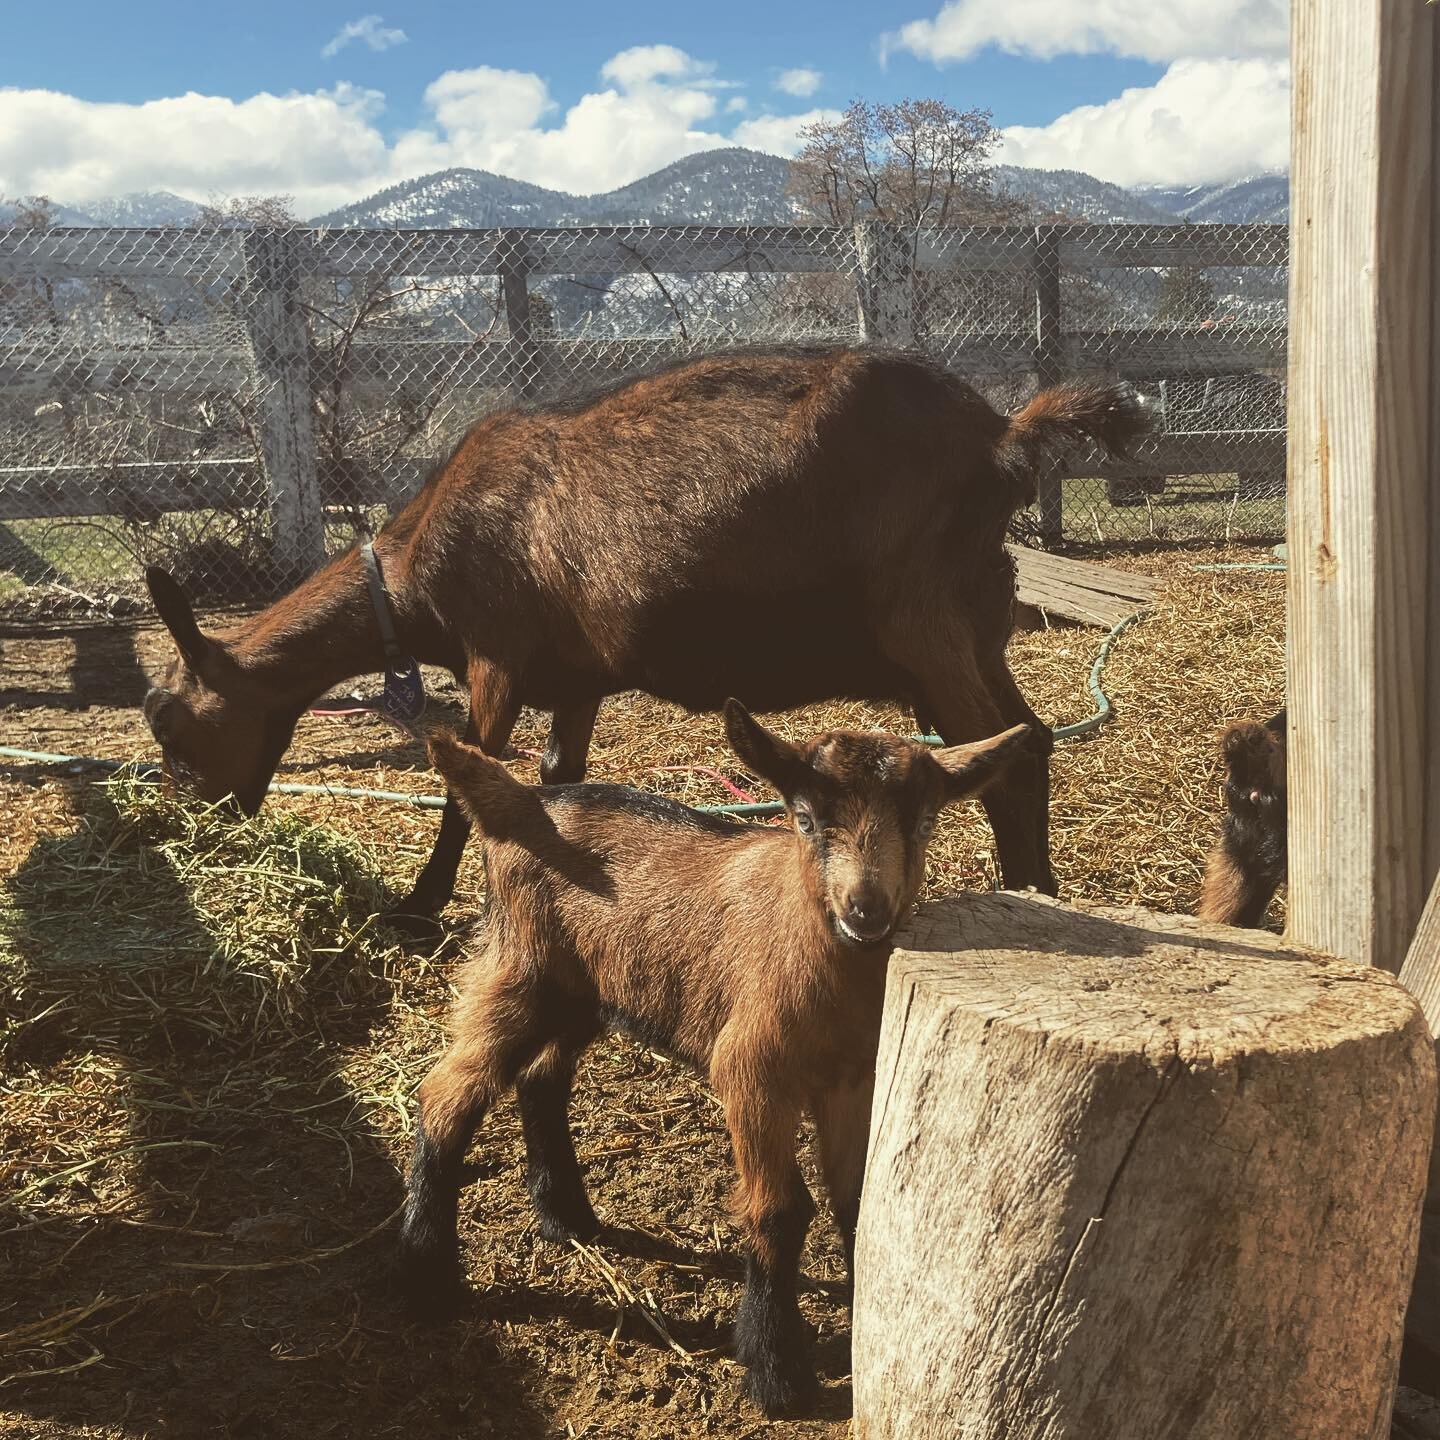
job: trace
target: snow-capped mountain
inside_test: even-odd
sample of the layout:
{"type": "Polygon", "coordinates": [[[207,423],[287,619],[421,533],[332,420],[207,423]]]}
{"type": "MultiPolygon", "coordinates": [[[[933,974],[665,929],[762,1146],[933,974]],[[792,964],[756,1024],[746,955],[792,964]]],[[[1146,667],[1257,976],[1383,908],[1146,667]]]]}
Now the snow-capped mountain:
{"type": "Polygon", "coordinates": [[[472,169],[451,169],[392,186],[368,198],[315,218],[317,225],[412,228],[451,228],[591,224],[778,223],[794,218],[793,206],[784,193],[789,173],[788,161],[753,151],[733,148],[699,152],[617,190],[582,197],[472,169]]]}
{"type": "Polygon", "coordinates": [[[995,168],[996,188],[1031,202],[1041,211],[1099,223],[1131,222],[1161,224],[1175,224],[1175,214],[1140,197],[1134,192],[1082,172],[1071,170],[1051,170],[1003,165],[995,168]]]}
{"type": "Polygon", "coordinates": [[[744,148],[727,148],[694,154],[627,186],[592,198],[599,223],[712,224],[759,224],[788,223],[798,218],[795,205],[786,192],[790,171],[788,160],[744,148]]]}
{"type": "MultiPolygon", "coordinates": [[[[395,228],[472,228],[607,224],[782,224],[800,218],[786,190],[790,162],[761,152],[732,147],[690,155],[628,185],[607,192],[580,196],[474,169],[450,169],[397,184],[312,220],[316,225],[395,228]]],[[[997,189],[1031,202],[1041,215],[1063,215],[1093,223],[1282,222],[1288,217],[1289,183],[1285,174],[1263,175],[1220,184],[1189,187],[1150,186],[1127,189],[1079,171],[1000,166],[995,171],[997,189]]],[[[164,191],[129,194],[76,207],[59,206],[57,222],[66,225],[146,226],[190,223],[202,207],[195,201],[164,191]]],[[[0,203],[0,224],[14,210],[0,203]]]]}
{"type": "MultiPolygon", "coordinates": [[[[138,228],[190,224],[203,207],[198,203],[167,191],[152,192],[133,192],[88,203],[81,208],[57,203],[53,210],[53,223],[60,226],[97,226],[138,228]]],[[[19,202],[0,200],[0,223],[12,218],[20,208],[19,202]]]]}
{"type": "Polygon", "coordinates": [[[117,227],[147,227],[191,224],[203,207],[199,203],[168,191],[134,192],[90,203],[83,208],[93,224],[117,227]]]}
{"type": "Polygon", "coordinates": [[[1285,174],[1268,174],[1210,186],[1184,187],[1146,187],[1133,192],[1148,203],[1194,223],[1243,223],[1264,222],[1287,223],[1289,215],[1289,179],[1285,174]]]}
{"type": "Polygon", "coordinates": [[[589,213],[590,197],[578,197],[477,169],[455,168],[401,182],[364,199],[314,218],[313,224],[334,227],[427,228],[483,228],[507,226],[541,226],[578,223],[589,213]]]}
{"type": "MultiPolygon", "coordinates": [[[[783,159],[736,147],[692,155],[618,190],[587,196],[571,195],[474,170],[448,170],[406,182],[316,219],[316,224],[397,227],[596,224],[600,223],[679,224],[780,224],[799,218],[786,189],[790,165],[783,159]]],[[[1095,223],[1141,223],[1285,221],[1288,214],[1288,177],[1271,174],[1217,185],[1126,189],[1079,171],[1000,166],[995,171],[997,189],[1031,202],[1041,214],[1057,214],[1095,223]]]]}

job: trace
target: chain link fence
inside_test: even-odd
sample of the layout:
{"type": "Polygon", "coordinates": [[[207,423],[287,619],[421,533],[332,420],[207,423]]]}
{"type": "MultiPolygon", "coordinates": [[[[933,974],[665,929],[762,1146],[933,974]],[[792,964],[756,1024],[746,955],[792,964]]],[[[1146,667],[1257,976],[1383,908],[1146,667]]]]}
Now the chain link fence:
{"type": "Polygon", "coordinates": [[[626,227],[493,231],[269,230],[14,230],[0,233],[0,618],[116,616],[141,606],[143,565],[162,563],[203,603],[252,603],[272,595],[384,520],[475,420],[501,407],[564,398],[685,355],[740,345],[863,343],[919,346],[1011,409],[1041,385],[1072,377],[1129,377],[1158,404],[1164,429],[1128,464],[1084,454],[1044,482],[1040,506],[1022,525],[1043,545],[1278,537],[1284,530],[1285,229],[1277,226],[1057,226],[935,230],[912,234],[872,221],[857,227],[626,227]]]}

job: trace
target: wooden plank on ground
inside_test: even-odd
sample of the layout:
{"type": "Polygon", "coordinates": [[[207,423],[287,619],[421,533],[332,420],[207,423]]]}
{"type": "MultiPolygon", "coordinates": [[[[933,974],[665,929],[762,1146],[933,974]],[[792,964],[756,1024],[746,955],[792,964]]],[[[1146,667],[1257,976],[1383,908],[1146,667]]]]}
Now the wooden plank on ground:
{"type": "Polygon", "coordinates": [[[1050,615],[1108,628],[1112,627],[1151,601],[1157,584],[1146,577],[1123,574],[1105,567],[1012,544],[1008,547],[1017,567],[1017,597],[1022,604],[1034,606],[1050,615]]]}

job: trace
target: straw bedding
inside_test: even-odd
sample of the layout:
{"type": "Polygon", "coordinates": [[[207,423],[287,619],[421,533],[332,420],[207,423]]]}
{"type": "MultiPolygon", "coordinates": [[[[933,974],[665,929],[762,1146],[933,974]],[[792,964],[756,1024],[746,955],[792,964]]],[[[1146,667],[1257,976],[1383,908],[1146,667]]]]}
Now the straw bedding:
{"type": "MultiPolygon", "coordinates": [[[[473,854],[463,869],[452,938],[432,957],[405,950],[374,916],[424,862],[435,814],[369,801],[272,797],[258,820],[240,827],[124,775],[106,787],[22,768],[0,782],[8,822],[0,836],[0,1041],[0,1275],[0,1435],[417,1434],[647,1436],[759,1434],[757,1419],[740,1408],[726,1339],[741,1274],[726,1216],[729,1156],[718,1106],[684,1070],[623,1040],[598,1043],[584,1066],[572,1114],[599,1212],[617,1228],[599,1245],[565,1251],[538,1241],[528,1222],[514,1109],[501,1106],[476,1144],[462,1235],[476,1296],[456,1327],[432,1334],[407,1325],[383,1286],[385,1238],[397,1204],[413,1089],[439,1048],[453,964],[484,891],[473,854]]],[[[1219,815],[1215,734],[1232,719],[1271,714],[1283,697],[1284,576],[1262,572],[1197,573],[1194,562],[1254,558],[1232,550],[1130,557],[1165,579],[1154,611],[1117,644],[1104,677],[1117,717],[1094,738],[1060,746],[1054,764],[1052,843],[1063,893],[1190,910],[1219,815]]],[[[592,772],[707,804],[728,799],[712,770],[768,799],[727,752],[718,723],[633,695],[606,704],[596,736],[592,772]]],[[[280,778],[434,792],[435,777],[377,721],[307,719],[280,778]]],[[[806,1259],[805,1313],[816,1327],[826,1394],[818,1417],[769,1427],[774,1435],[845,1435],[848,1407],[838,1249],[818,1220],[806,1259]]],[[[1090,713],[1086,677],[1099,635],[1060,628],[1016,637],[1013,664],[1036,710],[1058,725],[1090,713]]],[[[8,743],[140,755],[150,748],[129,704],[75,713],[58,704],[7,710],[8,743]]],[[[996,869],[984,819],[974,807],[945,818],[931,848],[929,894],[994,885],[996,869]]],[[[776,720],[796,737],[836,726],[910,728],[910,717],[863,705],[827,705],[776,720]]],[[[541,719],[527,715],[515,737],[517,774],[533,779],[541,719]]],[[[163,636],[144,635],[142,657],[163,654],[163,636]]]]}

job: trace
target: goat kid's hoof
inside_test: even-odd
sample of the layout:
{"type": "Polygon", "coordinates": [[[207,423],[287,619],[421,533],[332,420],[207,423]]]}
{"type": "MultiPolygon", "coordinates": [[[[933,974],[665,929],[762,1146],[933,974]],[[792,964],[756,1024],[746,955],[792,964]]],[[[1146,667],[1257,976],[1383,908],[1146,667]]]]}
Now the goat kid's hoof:
{"type": "Polygon", "coordinates": [[[551,1243],[566,1244],[573,1240],[583,1243],[593,1242],[601,1235],[603,1227],[595,1215],[565,1217],[553,1213],[536,1216],[537,1232],[542,1239],[551,1243]]]}
{"type": "Polygon", "coordinates": [[[382,914],[384,924],[402,936],[409,944],[435,949],[444,938],[444,929],[437,915],[432,912],[424,912],[406,899],[382,914]]]}
{"type": "Polygon", "coordinates": [[[769,1418],[777,1418],[810,1407],[818,1397],[819,1383],[813,1371],[799,1367],[783,1372],[765,1366],[747,1370],[742,1386],[743,1395],[769,1418]]]}

